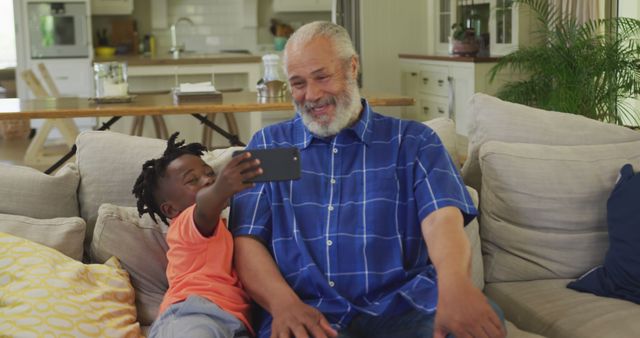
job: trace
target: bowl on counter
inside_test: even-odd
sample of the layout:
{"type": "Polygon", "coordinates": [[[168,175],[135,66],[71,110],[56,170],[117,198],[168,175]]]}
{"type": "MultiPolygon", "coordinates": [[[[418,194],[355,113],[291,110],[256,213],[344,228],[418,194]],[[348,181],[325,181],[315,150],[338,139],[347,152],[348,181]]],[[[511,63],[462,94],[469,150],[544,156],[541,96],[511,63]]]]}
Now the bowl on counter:
{"type": "Polygon", "coordinates": [[[96,56],[101,57],[111,57],[115,55],[116,49],[117,48],[105,46],[95,47],[95,52],[96,56]]]}

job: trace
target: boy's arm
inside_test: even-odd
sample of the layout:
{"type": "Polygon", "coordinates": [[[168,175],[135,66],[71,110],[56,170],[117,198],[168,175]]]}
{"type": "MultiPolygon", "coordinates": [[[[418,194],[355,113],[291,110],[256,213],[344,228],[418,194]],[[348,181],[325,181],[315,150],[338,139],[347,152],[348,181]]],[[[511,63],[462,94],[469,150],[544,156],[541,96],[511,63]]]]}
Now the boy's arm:
{"type": "Polygon", "coordinates": [[[261,174],[262,170],[259,166],[259,160],[244,161],[251,157],[251,153],[243,153],[243,154],[233,157],[216,178],[214,183],[203,188],[197,193],[196,200],[196,206],[194,210],[194,221],[197,228],[202,235],[206,237],[213,235],[219,222],[219,217],[223,209],[227,207],[229,199],[236,193],[248,188],[253,187],[253,183],[247,181],[252,178],[261,174]]]}

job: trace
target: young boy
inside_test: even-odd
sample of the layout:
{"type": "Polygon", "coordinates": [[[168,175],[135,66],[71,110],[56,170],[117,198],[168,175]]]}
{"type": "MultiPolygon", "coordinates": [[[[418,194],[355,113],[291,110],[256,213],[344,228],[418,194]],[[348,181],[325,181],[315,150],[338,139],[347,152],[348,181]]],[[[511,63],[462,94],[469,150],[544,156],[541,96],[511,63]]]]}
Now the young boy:
{"type": "Polygon", "coordinates": [[[247,152],[231,159],[218,176],[200,157],[205,149],[201,144],[195,143],[184,145],[184,141],[176,143],[177,132],[169,138],[162,157],[145,162],[132,190],[137,200],[139,214],[148,213],[155,221],[157,216],[168,225],[167,219],[172,219],[166,236],[169,247],[167,273],[169,286],[159,310],[159,316],[150,330],[150,337],[248,337],[253,334],[249,321],[250,299],[243,289],[232,265],[233,239],[220,215],[233,194],[253,186],[246,181],[262,173],[258,160],[247,160],[251,157],[247,152]]]}

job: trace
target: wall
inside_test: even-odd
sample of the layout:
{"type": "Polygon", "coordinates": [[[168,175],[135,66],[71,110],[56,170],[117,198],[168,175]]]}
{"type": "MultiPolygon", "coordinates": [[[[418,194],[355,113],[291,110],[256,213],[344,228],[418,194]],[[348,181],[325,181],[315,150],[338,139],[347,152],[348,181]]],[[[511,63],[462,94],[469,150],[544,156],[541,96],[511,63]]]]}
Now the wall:
{"type": "MultiPolygon", "coordinates": [[[[416,54],[428,54],[431,38],[428,34],[433,31],[428,18],[428,1],[418,0],[403,0],[401,5],[393,1],[381,0],[361,0],[362,59],[361,63],[363,75],[363,88],[369,91],[396,94],[401,93],[401,74],[398,53],[416,54]]],[[[400,117],[402,108],[388,107],[383,109],[377,109],[383,113],[400,117]]]]}

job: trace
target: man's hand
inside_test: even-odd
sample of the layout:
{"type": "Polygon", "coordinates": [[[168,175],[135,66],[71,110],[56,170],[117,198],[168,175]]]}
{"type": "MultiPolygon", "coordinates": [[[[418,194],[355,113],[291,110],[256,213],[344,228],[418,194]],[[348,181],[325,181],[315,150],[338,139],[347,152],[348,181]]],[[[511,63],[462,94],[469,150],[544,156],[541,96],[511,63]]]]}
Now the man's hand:
{"type": "Polygon", "coordinates": [[[439,283],[439,297],[437,310],[434,325],[434,338],[445,338],[448,333],[452,334],[457,338],[464,338],[468,337],[481,338],[502,338],[506,336],[506,332],[499,318],[482,293],[472,285],[468,278],[463,277],[457,282],[449,280],[445,283],[439,283]]]}
{"type": "Polygon", "coordinates": [[[309,338],[307,337],[322,338],[337,337],[337,333],[330,325],[321,312],[314,308],[298,300],[291,303],[285,303],[278,307],[273,309],[271,314],[273,318],[271,330],[271,338],[288,338],[292,337],[299,338],[309,338]]]}

